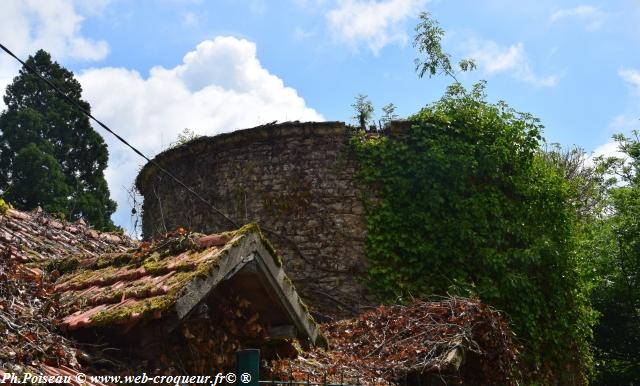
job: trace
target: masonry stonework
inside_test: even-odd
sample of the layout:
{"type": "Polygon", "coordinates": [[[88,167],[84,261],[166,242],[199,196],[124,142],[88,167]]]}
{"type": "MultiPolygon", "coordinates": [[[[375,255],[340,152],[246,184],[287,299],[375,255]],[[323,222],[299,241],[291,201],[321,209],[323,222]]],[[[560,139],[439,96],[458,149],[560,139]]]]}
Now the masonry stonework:
{"type": "MultiPolygon", "coordinates": [[[[308,304],[321,315],[346,316],[373,302],[361,280],[366,266],[365,251],[365,221],[360,189],[355,180],[356,162],[348,147],[351,128],[340,122],[305,123],[290,122],[274,125],[266,125],[211,137],[202,137],[158,155],[154,160],[239,225],[251,222],[258,223],[283,257],[285,269],[308,304]]],[[[150,238],[179,227],[209,233],[231,230],[235,226],[206,204],[189,193],[149,163],[140,172],[135,184],[143,197],[143,236],[150,238]]]]}

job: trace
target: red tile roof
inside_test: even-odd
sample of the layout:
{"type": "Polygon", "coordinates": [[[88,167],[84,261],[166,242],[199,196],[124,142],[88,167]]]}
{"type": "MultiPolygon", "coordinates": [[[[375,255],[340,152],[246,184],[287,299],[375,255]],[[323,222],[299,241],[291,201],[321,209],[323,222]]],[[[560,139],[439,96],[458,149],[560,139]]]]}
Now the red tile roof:
{"type": "MultiPolygon", "coordinates": [[[[24,279],[50,283],[56,282],[42,294],[47,299],[55,299],[55,317],[51,314],[42,323],[46,324],[50,335],[56,339],[61,339],[53,325],[54,320],[62,330],[103,326],[132,325],[141,320],[162,318],[174,327],[220,282],[234,275],[251,261],[259,265],[261,274],[268,276],[266,291],[284,303],[276,312],[296,327],[300,337],[306,337],[313,342],[319,341],[321,334],[282,268],[282,264],[272,247],[255,225],[248,225],[236,231],[210,235],[202,235],[179,230],[159,240],[142,243],[119,234],[98,232],[81,223],[71,223],[55,219],[39,211],[28,213],[11,209],[0,214],[0,264],[15,265],[24,279]],[[171,314],[178,317],[164,319],[171,314]]],[[[36,367],[47,373],[55,374],[66,371],[64,362],[45,368],[45,363],[38,362],[36,367]]],[[[32,307],[29,318],[38,319],[40,310],[32,307]]],[[[10,301],[9,313],[19,312],[10,301]]]]}
{"type": "Polygon", "coordinates": [[[266,318],[280,324],[295,326],[297,336],[308,340],[313,344],[326,344],[315,322],[282,268],[282,263],[272,246],[263,236],[257,224],[249,224],[238,230],[219,234],[205,235],[178,230],[161,239],[143,243],[136,248],[78,261],[76,269],[64,275],[57,280],[54,290],[58,295],[63,313],[58,326],[65,331],[82,328],[122,326],[126,329],[143,320],[161,319],[166,331],[171,331],[203,300],[222,282],[233,277],[246,267],[245,275],[257,275],[254,280],[260,281],[265,297],[274,306],[268,309],[266,318]]]}
{"type": "MultiPolygon", "coordinates": [[[[55,298],[51,296],[53,276],[45,274],[38,266],[61,260],[64,256],[92,257],[110,251],[124,250],[137,243],[124,236],[96,232],[82,224],[72,224],[54,219],[41,212],[28,213],[10,209],[0,213],[0,381],[5,373],[22,374],[28,370],[32,373],[52,376],[69,375],[73,381],[82,368],[77,359],[82,353],[73,343],[60,335],[54,321],[59,311],[55,298]]],[[[87,386],[103,384],[86,382],[87,386]]]]}
{"type": "Polygon", "coordinates": [[[79,258],[85,258],[96,257],[108,252],[121,252],[136,245],[136,241],[124,235],[97,232],[80,222],[72,223],[55,219],[45,214],[41,211],[36,211],[29,213],[11,209],[4,214],[0,214],[0,250],[9,251],[9,256],[22,262],[54,260],[72,256],[79,258]]]}
{"type": "Polygon", "coordinates": [[[219,257],[237,240],[241,239],[244,234],[226,234],[205,236],[183,232],[177,232],[164,239],[148,243],[143,243],[139,248],[117,253],[107,254],[97,258],[81,260],[79,269],[60,278],[56,283],[55,292],[60,293],[60,300],[68,315],[61,320],[60,327],[65,330],[73,330],[78,328],[114,324],[132,324],[144,318],[151,319],[158,319],[168,312],[175,303],[181,290],[198,276],[205,276],[210,268],[217,265],[219,257]]]}

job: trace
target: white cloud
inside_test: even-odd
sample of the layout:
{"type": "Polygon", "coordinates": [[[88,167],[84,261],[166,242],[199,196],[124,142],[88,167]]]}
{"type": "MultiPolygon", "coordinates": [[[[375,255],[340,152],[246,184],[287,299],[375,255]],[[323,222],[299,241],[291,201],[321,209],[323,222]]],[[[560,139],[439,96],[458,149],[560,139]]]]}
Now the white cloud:
{"type": "MultiPolygon", "coordinates": [[[[620,152],[619,147],[617,142],[612,140],[599,146],[590,154],[586,158],[585,165],[589,167],[595,167],[595,158],[602,156],[603,158],[614,157],[626,159],[625,153],[620,152]]],[[[609,175],[608,178],[613,177],[612,175],[609,175]]]]}
{"type": "Polygon", "coordinates": [[[573,8],[561,9],[555,11],[551,14],[550,19],[551,22],[557,22],[563,19],[577,18],[587,22],[587,29],[592,30],[598,30],[602,25],[606,16],[606,14],[598,7],[587,5],[580,5],[573,8]]]}
{"type": "MultiPolygon", "coordinates": [[[[100,68],[84,71],[77,77],[83,86],[85,99],[91,103],[94,114],[147,155],[153,155],[167,147],[185,127],[203,135],[211,135],[239,128],[245,128],[276,120],[324,120],[319,113],[308,107],[294,89],[285,86],[282,80],[262,67],[257,57],[255,43],[231,37],[218,37],[199,44],[195,50],[186,54],[183,59],[183,63],[173,68],[153,67],[147,79],[135,71],[123,68],[100,68]]],[[[131,186],[139,168],[145,161],[97,127],[109,144],[110,158],[106,176],[113,196],[119,206],[115,219],[118,224],[126,225],[129,221],[128,196],[125,189],[131,186]]]]}
{"type": "Polygon", "coordinates": [[[640,70],[628,68],[623,68],[618,71],[618,75],[622,78],[630,90],[630,96],[628,104],[625,111],[614,117],[609,125],[610,129],[615,132],[629,132],[632,130],[640,129],[640,70]]]}
{"type": "Polygon", "coordinates": [[[85,60],[98,60],[104,58],[109,52],[108,44],[104,41],[94,41],[82,36],[80,31],[83,18],[76,10],[73,0],[50,0],[46,1],[30,0],[3,0],[3,9],[0,15],[0,35],[9,48],[13,48],[16,54],[23,56],[34,52],[38,49],[43,48],[58,58],[71,58],[85,60]]]}
{"type": "Polygon", "coordinates": [[[378,54],[383,47],[389,44],[405,44],[408,38],[405,29],[404,21],[418,14],[423,6],[427,3],[427,0],[386,0],[382,1],[364,0],[341,0],[336,8],[330,9],[326,15],[332,35],[338,40],[355,48],[365,44],[374,54],[378,54]]]}
{"type": "Polygon", "coordinates": [[[592,159],[598,156],[611,157],[615,156],[616,157],[624,157],[623,153],[620,152],[618,142],[612,141],[599,146],[594,150],[592,154],[592,159]]]}
{"type": "MultiPolygon", "coordinates": [[[[624,112],[621,113],[612,118],[608,126],[609,132],[627,134],[634,130],[640,129],[640,71],[635,69],[623,68],[618,71],[618,74],[631,89],[631,93],[629,103],[624,112]]],[[[624,155],[619,151],[617,143],[613,140],[597,147],[594,151],[593,157],[600,155],[609,156],[615,156],[624,158],[624,155]]]]}
{"type": "Polygon", "coordinates": [[[628,86],[630,90],[630,95],[629,102],[625,110],[611,119],[608,127],[611,132],[620,133],[628,133],[634,130],[640,129],[640,71],[635,69],[627,68],[623,68],[618,71],[618,74],[628,86]]]}
{"type": "MultiPolygon", "coordinates": [[[[3,44],[13,51],[19,57],[24,58],[42,48],[52,54],[53,58],[57,61],[69,58],[90,61],[103,59],[109,52],[109,45],[103,40],[95,41],[84,37],[81,33],[81,25],[83,18],[76,9],[76,5],[87,9],[96,10],[98,5],[105,6],[109,0],[100,0],[89,7],[89,1],[55,0],[40,1],[36,0],[2,0],[2,10],[0,14],[0,34],[3,44]]],[[[3,94],[6,87],[17,74],[20,67],[18,63],[3,52],[0,52],[0,89],[3,94]]],[[[0,109],[5,106],[0,99],[0,109]]]]}
{"type": "Polygon", "coordinates": [[[634,89],[635,92],[640,92],[640,71],[633,69],[624,68],[619,70],[618,74],[622,77],[625,82],[634,89]]]}
{"type": "MultiPolygon", "coordinates": [[[[285,86],[283,81],[263,68],[257,58],[255,45],[250,42],[229,37],[219,37],[214,40],[202,42],[196,49],[185,56],[182,64],[173,68],[153,67],[148,77],[143,77],[136,71],[124,68],[96,68],[83,71],[77,77],[84,89],[83,98],[91,103],[94,114],[145,153],[152,156],[176,139],[178,132],[187,127],[201,134],[213,134],[238,128],[244,128],[275,120],[322,120],[323,116],[307,106],[294,89],[285,86]]],[[[3,0],[0,15],[0,34],[3,43],[24,59],[40,48],[46,49],[58,61],[69,59],[92,61],[101,59],[108,55],[109,45],[103,40],[93,41],[82,34],[83,15],[95,16],[106,9],[109,4],[118,0],[3,0]]],[[[143,161],[102,129],[96,128],[109,144],[110,158],[106,176],[111,192],[119,207],[114,219],[117,224],[130,228],[128,196],[125,189],[130,187],[143,161]]],[[[18,72],[19,65],[3,53],[0,57],[0,87],[4,88],[18,72]]],[[[184,22],[197,22],[197,18],[187,17],[184,22]]]]}
{"type": "Polygon", "coordinates": [[[532,69],[525,50],[524,44],[520,42],[507,47],[501,47],[495,41],[487,40],[471,39],[465,44],[468,57],[475,59],[479,69],[488,75],[492,75],[502,73],[509,73],[517,79],[535,86],[542,87],[551,87],[556,85],[558,80],[558,75],[539,76],[532,69]]]}

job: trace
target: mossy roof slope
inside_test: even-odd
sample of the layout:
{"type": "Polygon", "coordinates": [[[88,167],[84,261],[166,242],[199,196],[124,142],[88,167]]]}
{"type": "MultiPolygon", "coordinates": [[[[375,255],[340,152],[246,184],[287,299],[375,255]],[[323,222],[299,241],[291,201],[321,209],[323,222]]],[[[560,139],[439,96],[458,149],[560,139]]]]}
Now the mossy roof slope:
{"type": "Polygon", "coordinates": [[[78,328],[116,324],[130,324],[143,319],[159,319],[172,308],[185,286],[198,277],[206,276],[210,269],[218,264],[219,257],[243,234],[233,233],[205,236],[178,230],[162,239],[143,243],[138,247],[125,252],[108,254],[96,258],[82,260],[78,269],[64,275],[56,283],[55,292],[60,294],[60,301],[65,307],[67,315],[60,321],[60,328],[73,330],[78,328]]]}
{"type": "Polygon", "coordinates": [[[260,248],[262,258],[269,260],[267,273],[271,278],[271,288],[287,306],[289,317],[302,333],[315,341],[320,334],[317,325],[298,296],[293,285],[282,269],[282,262],[257,225],[250,224],[238,230],[206,236],[181,230],[166,235],[163,239],[142,243],[121,234],[97,232],[81,222],[72,223],[57,219],[41,211],[25,212],[9,209],[0,213],[0,251],[3,257],[19,262],[33,277],[42,277],[45,270],[54,278],[63,275],[56,280],[54,289],[61,309],[59,326],[65,330],[99,326],[130,325],[142,319],[161,318],[175,310],[176,302],[183,301],[180,309],[187,313],[195,301],[206,295],[199,286],[204,283],[215,288],[221,277],[210,280],[213,273],[224,276],[237,267],[239,258],[260,248]],[[183,296],[190,289],[196,288],[197,296],[183,296]],[[237,246],[233,260],[226,255],[237,246]],[[217,269],[222,262],[223,269],[217,269]]]}
{"type": "Polygon", "coordinates": [[[172,323],[183,318],[220,283],[232,277],[249,262],[257,259],[261,260],[262,273],[269,284],[264,290],[279,298],[289,322],[297,327],[300,335],[316,342],[321,335],[318,327],[282,269],[282,262],[257,225],[249,224],[236,231],[207,235],[188,233],[182,229],[167,235],[162,239],[143,243],[138,247],[125,252],[106,254],[96,258],[84,259],[74,264],[61,264],[73,268],[57,280],[54,291],[58,294],[63,311],[59,326],[64,330],[73,330],[84,327],[113,327],[117,325],[131,326],[142,320],[164,319],[172,323]]]}

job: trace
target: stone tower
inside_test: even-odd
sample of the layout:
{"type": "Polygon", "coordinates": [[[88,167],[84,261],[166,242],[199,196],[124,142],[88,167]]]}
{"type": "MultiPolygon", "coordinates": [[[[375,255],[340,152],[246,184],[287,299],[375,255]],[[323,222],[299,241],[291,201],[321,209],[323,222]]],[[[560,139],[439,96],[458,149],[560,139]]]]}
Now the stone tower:
{"type": "MultiPolygon", "coordinates": [[[[183,145],[168,150],[155,157],[156,162],[178,178],[239,225],[254,222],[258,223],[284,259],[285,269],[308,304],[321,315],[346,316],[359,311],[362,306],[372,304],[361,279],[365,268],[365,226],[364,209],[360,198],[361,190],[355,180],[356,162],[349,150],[348,143],[352,129],[341,122],[301,123],[288,122],[280,124],[266,125],[211,137],[201,137],[183,145]]],[[[139,173],[135,184],[143,197],[143,234],[146,239],[180,227],[207,233],[225,231],[235,227],[212,208],[186,191],[149,163],[139,173]]]]}

